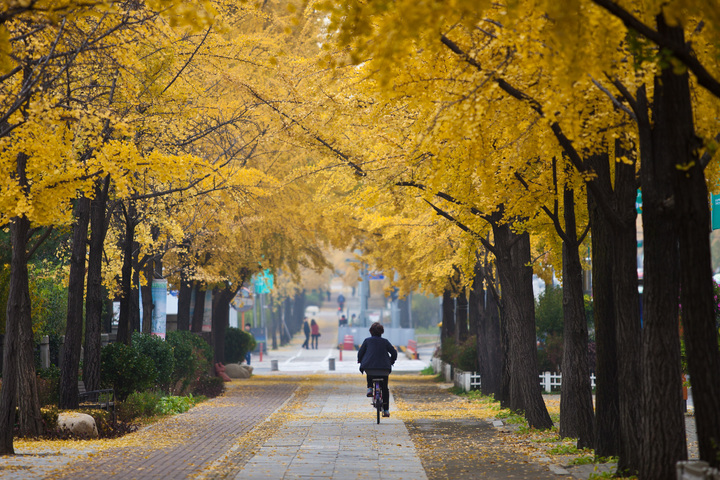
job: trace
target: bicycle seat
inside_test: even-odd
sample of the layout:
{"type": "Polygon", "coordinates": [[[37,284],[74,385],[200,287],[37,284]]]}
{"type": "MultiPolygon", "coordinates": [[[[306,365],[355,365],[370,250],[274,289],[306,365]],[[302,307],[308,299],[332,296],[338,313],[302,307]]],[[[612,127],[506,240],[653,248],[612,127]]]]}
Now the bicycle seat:
{"type": "Polygon", "coordinates": [[[390,372],[389,370],[379,369],[369,369],[364,372],[372,377],[373,376],[387,376],[391,373],[390,372]]]}

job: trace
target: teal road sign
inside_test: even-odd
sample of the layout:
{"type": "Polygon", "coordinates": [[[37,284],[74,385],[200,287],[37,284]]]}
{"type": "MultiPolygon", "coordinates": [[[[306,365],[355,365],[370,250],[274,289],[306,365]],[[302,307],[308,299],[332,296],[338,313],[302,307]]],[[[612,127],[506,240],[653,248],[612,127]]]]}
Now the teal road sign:
{"type": "Polygon", "coordinates": [[[712,226],[712,230],[720,229],[720,195],[711,194],[711,208],[712,226]]]}
{"type": "Polygon", "coordinates": [[[269,294],[274,287],[274,277],[270,270],[267,269],[260,273],[254,276],[253,282],[255,286],[255,292],[259,294],[269,294]]]}

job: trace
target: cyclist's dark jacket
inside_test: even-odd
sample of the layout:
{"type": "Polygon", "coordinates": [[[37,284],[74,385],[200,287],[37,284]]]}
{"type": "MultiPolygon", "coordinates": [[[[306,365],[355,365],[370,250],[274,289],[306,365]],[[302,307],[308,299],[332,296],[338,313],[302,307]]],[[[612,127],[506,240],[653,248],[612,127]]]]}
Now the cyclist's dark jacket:
{"type": "Polygon", "coordinates": [[[386,370],[390,371],[397,358],[397,351],[387,339],[381,337],[371,336],[364,340],[358,352],[358,359],[361,371],[369,370],[386,370]]]}

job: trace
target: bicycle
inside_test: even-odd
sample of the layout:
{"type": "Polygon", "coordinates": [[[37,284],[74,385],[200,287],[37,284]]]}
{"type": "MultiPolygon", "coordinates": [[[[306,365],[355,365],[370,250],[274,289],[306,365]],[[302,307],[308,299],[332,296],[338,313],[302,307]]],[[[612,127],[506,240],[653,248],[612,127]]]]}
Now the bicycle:
{"type": "Polygon", "coordinates": [[[383,379],[382,377],[389,375],[390,372],[383,370],[371,370],[366,372],[370,376],[373,385],[372,390],[372,405],[376,410],[377,423],[379,424],[383,408],[382,383],[383,379]]]}

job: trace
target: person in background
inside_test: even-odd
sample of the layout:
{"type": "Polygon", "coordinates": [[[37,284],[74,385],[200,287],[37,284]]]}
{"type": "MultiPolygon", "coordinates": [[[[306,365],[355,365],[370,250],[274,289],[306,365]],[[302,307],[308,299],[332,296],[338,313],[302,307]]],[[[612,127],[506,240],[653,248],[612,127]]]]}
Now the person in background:
{"type": "Polygon", "coordinates": [[[381,378],[381,388],[383,400],[383,417],[389,417],[389,390],[388,385],[389,375],[397,358],[397,351],[394,347],[387,339],[383,338],[384,328],[381,323],[375,322],[370,327],[371,337],[366,338],[363,342],[358,352],[358,361],[361,373],[366,373],[367,385],[367,396],[372,398],[373,392],[372,377],[381,378]]]}
{"type": "Polygon", "coordinates": [[[307,317],[305,317],[304,320],[303,327],[303,331],[305,336],[305,340],[301,348],[309,349],[310,334],[311,332],[310,326],[308,322],[307,317]]]}
{"type": "Polygon", "coordinates": [[[341,293],[340,293],[337,298],[338,306],[338,312],[342,313],[341,312],[343,311],[345,302],[345,298],[343,294],[341,293]]]}
{"type": "MultiPolygon", "coordinates": [[[[251,329],[251,324],[249,323],[245,323],[244,327],[244,331],[248,333],[248,334],[252,336],[251,329]]],[[[245,356],[246,364],[249,365],[251,364],[251,351],[248,350],[248,351],[245,356]]]]}
{"type": "Polygon", "coordinates": [[[312,340],[311,339],[311,344],[313,349],[318,349],[318,344],[320,335],[319,328],[319,327],[314,318],[311,321],[310,327],[312,340]]]}

